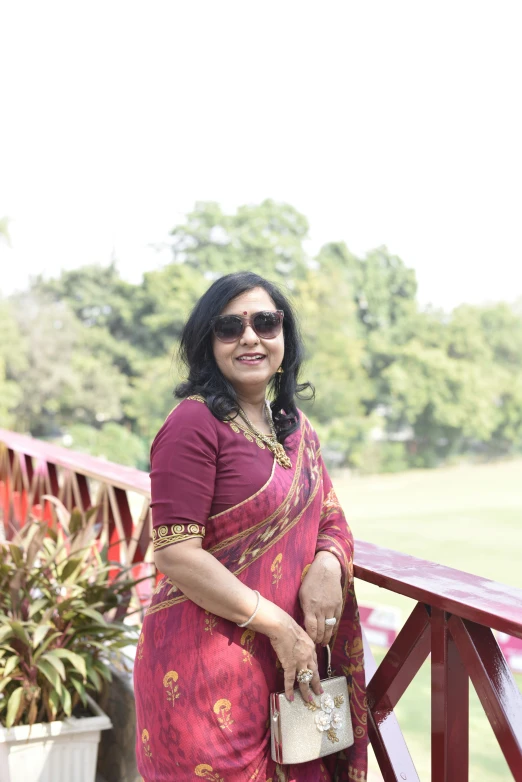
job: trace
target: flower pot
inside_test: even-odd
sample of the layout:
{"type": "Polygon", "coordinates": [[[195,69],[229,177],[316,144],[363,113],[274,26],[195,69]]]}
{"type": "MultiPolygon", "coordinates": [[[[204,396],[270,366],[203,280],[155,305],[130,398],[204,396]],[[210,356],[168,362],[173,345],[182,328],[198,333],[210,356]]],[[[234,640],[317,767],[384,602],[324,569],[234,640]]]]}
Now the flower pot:
{"type": "Polygon", "coordinates": [[[0,781],[5,782],[95,782],[98,746],[102,730],[110,729],[112,725],[110,720],[97,704],[89,698],[89,706],[94,716],[78,718],[72,717],[62,721],[34,724],[31,728],[27,726],[18,726],[10,729],[0,728],[0,781]]]}

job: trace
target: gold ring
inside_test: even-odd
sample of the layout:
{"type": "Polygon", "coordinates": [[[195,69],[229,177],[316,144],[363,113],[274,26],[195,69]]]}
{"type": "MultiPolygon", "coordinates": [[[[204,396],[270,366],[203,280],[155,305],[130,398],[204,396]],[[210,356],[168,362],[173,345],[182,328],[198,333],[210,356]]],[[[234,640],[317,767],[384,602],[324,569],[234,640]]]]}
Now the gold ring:
{"type": "Polygon", "coordinates": [[[313,671],[308,668],[302,669],[297,673],[297,682],[302,683],[308,684],[312,680],[313,676],[313,671]]]}

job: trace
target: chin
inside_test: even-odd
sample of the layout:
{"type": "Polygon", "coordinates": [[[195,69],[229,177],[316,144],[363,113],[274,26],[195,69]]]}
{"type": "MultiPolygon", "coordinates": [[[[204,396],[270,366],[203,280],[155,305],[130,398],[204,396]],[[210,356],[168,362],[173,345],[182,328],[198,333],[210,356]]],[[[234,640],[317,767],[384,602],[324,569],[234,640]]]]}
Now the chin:
{"type": "Polygon", "coordinates": [[[257,373],[250,370],[250,371],[243,373],[236,373],[231,381],[233,384],[237,382],[243,385],[247,385],[252,384],[258,385],[262,383],[268,384],[272,375],[266,373],[266,371],[261,372],[257,373]]]}

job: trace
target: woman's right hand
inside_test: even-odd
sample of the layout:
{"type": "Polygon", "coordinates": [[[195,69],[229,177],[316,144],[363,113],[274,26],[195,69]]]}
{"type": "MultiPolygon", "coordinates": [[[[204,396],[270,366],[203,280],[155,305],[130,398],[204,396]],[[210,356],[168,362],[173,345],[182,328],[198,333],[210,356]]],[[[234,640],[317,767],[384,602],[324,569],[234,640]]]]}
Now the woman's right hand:
{"type": "Polygon", "coordinates": [[[311,689],[318,695],[322,692],[319,675],[315,645],[304,629],[299,626],[291,616],[270,601],[263,600],[264,607],[268,605],[272,620],[270,631],[266,632],[284,671],[284,685],[285,695],[290,702],[294,699],[294,691],[297,673],[304,669],[311,669],[313,677],[310,683],[298,683],[301,695],[306,702],[313,700],[311,689]]]}

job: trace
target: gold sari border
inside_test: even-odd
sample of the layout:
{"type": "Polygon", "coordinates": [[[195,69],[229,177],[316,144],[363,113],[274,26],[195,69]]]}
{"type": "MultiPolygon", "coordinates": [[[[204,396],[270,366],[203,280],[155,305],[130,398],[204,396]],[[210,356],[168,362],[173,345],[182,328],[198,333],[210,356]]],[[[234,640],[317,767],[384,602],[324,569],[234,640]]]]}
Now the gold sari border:
{"type": "MultiPolygon", "coordinates": [[[[304,431],[302,431],[298,454],[292,483],[285,498],[271,515],[251,527],[236,534],[218,543],[209,550],[212,553],[220,550],[250,534],[273,520],[281,510],[284,505],[289,503],[294,493],[299,480],[301,466],[305,444],[304,431]]],[[[262,491],[267,489],[271,479],[256,494],[235,506],[221,513],[229,513],[255,497],[262,491]]],[[[221,514],[210,517],[210,519],[214,519],[221,514]]],[[[275,459],[273,469],[275,472],[275,459]]]]}
{"type": "Polygon", "coordinates": [[[223,515],[235,510],[240,507],[249,502],[253,500],[268,488],[274,476],[275,472],[276,460],[274,458],[270,476],[262,487],[255,493],[239,503],[225,510],[213,515],[209,516],[209,521],[216,519],[223,515]]]}

